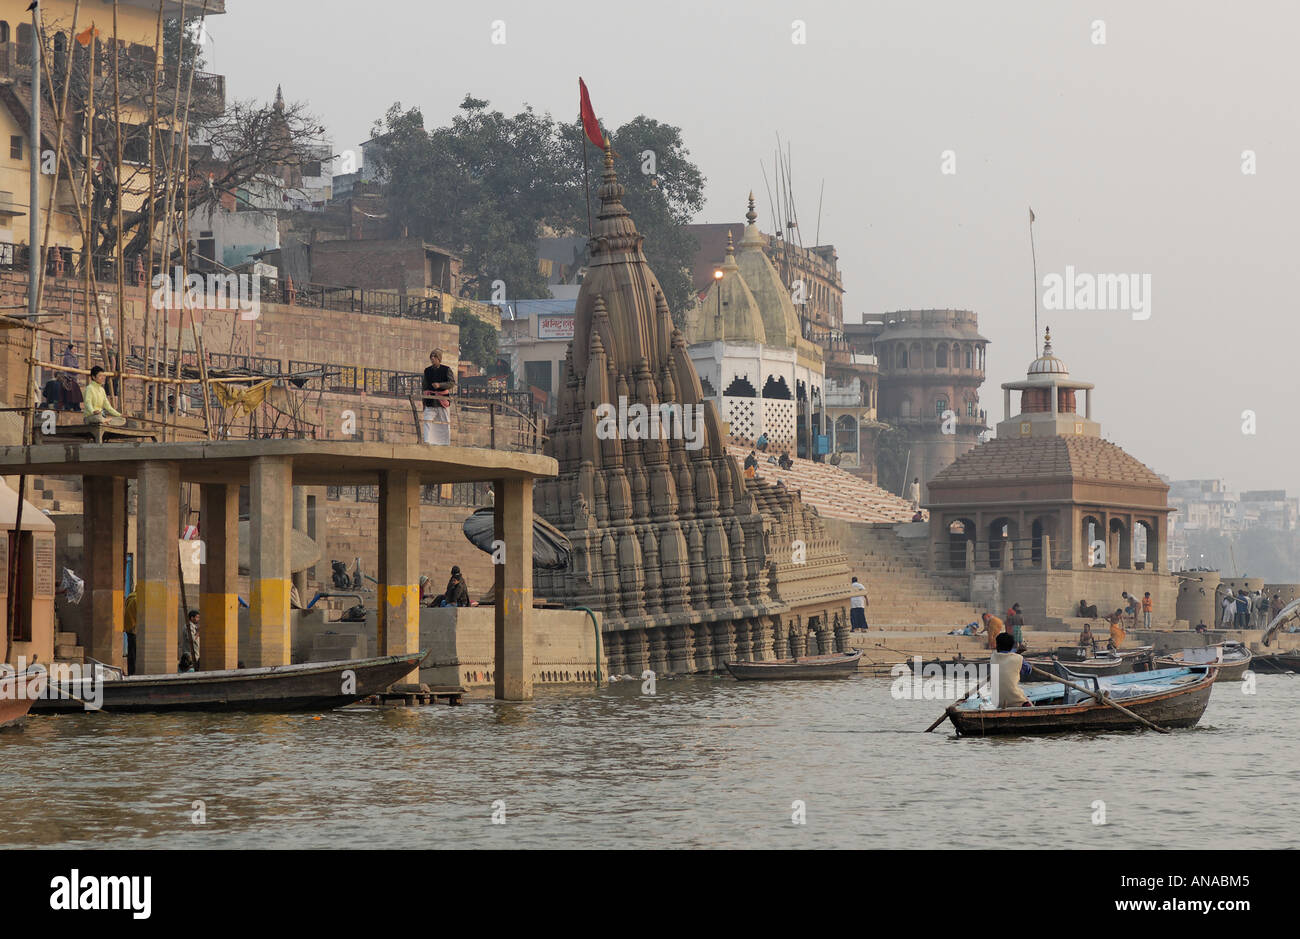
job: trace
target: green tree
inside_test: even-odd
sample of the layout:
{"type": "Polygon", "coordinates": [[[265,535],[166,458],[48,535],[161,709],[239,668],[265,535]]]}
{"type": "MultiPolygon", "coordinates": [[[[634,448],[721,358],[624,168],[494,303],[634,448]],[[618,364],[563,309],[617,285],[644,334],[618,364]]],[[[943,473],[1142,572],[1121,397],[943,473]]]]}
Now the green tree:
{"type": "Polygon", "coordinates": [[[498,353],[498,332],[492,326],[475,316],[464,307],[456,307],[451,314],[450,321],[460,328],[459,345],[461,358],[472,362],[488,372],[495,365],[498,353]]]}
{"type": "MultiPolygon", "coordinates": [[[[582,185],[582,135],[579,123],[562,124],[527,107],[512,117],[490,108],[488,102],[467,94],[450,126],[429,130],[419,108],[404,109],[396,102],[372,130],[381,144],[378,159],[394,221],[404,230],[461,253],[476,298],[491,300],[493,281],[504,281],[508,298],[550,296],[537,264],[536,239],[548,234],[583,235],[587,233],[586,203],[582,185]]],[[[694,297],[690,271],[697,245],[684,228],[703,207],[703,177],[690,159],[678,128],[641,115],[611,133],[627,207],[646,239],[645,250],[677,322],[694,297]]],[[[591,200],[595,212],[602,167],[602,155],[589,147],[591,200]]]]}
{"type": "Polygon", "coordinates": [[[876,439],[875,454],[878,484],[883,488],[895,494],[901,494],[906,491],[904,484],[907,468],[910,440],[908,432],[904,429],[890,426],[880,431],[876,439]]]}
{"type": "Polygon", "coordinates": [[[488,108],[488,102],[467,95],[449,126],[427,130],[419,108],[403,110],[397,102],[373,130],[382,145],[377,156],[395,222],[410,235],[422,237],[461,253],[474,297],[492,300],[493,282],[503,281],[507,297],[549,297],[545,279],[538,270],[536,243],[548,222],[562,215],[565,206],[582,187],[571,178],[550,115],[539,115],[529,107],[512,117],[488,108]]]}

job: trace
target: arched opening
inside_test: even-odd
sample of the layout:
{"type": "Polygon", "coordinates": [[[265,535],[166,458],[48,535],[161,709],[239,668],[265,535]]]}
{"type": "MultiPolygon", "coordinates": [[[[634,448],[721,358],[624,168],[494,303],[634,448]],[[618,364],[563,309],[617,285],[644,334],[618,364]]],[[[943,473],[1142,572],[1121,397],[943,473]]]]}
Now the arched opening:
{"type": "Polygon", "coordinates": [[[976,527],[974,521],[965,518],[955,520],[948,525],[948,546],[949,568],[956,570],[968,570],[973,564],[975,556],[974,549],[976,538],[976,527]]]}
{"type": "Polygon", "coordinates": [[[1150,570],[1158,570],[1158,548],[1156,530],[1150,523],[1143,521],[1137,521],[1134,527],[1133,538],[1134,544],[1133,548],[1134,566],[1139,569],[1150,570]]]}
{"type": "Polygon", "coordinates": [[[946,345],[940,345],[936,351],[936,358],[935,365],[939,368],[947,368],[948,362],[948,350],[946,345]]]}
{"type": "Polygon", "coordinates": [[[908,369],[908,351],[905,345],[900,343],[896,348],[896,367],[899,369],[908,369]]]}
{"type": "Polygon", "coordinates": [[[834,446],[836,451],[858,454],[858,421],[851,415],[842,415],[835,420],[835,435],[834,446]]]}
{"type": "Polygon", "coordinates": [[[909,348],[908,359],[910,368],[919,368],[923,367],[922,352],[919,342],[913,342],[909,348]]]}
{"type": "Polygon", "coordinates": [[[933,369],[935,366],[935,360],[934,347],[930,344],[926,344],[924,348],[924,360],[923,367],[927,369],[933,369]]]}
{"type": "Polygon", "coordinates": [[[1107,566],[1122,569],[1131,569],[1131,533],[1121,519],[1112,518],[1109,523],[1108,530],[1107,553],[1109,562],[1107,566]]]}
{"type": "Polygon", "coordinates": [[[954,370],[960,368],[960,356],[961,350],[959,344],[953,343],[951,351],[951,365],[954,370]]]}
{"type": "Polygon", "coordinates": [[[0,21],[0,42],[4,42],[6,43],[10,41],[11,35],[10,27],[7,21],[0,21]]]}
{"type": "Polygon", "coordinates": [[[988,559],[989,567],[995,569],[1002,569],[1004,545],[1009,546],[1009,553],[1014,556],[1014,546],[1017,539],[1017,529],[1015,521],[1005,517],[996,519],[988,525],[988,559]]]}
{"type": "Polygon", "coordinates": [[[965,348],[965,368],[970,371],[973,367],[973,354],[972,347],[968,345],[965,348]]]}
{"type": "Polygon", "coordinates": [[[723,396],[742,397],[754,398],[758,396],[754,387],[744,376],[737,376],[726,389],[723,396]]]}
{"type": "Polygon", "coordinates": [[[1043,539],[1045,535],[1048,540],[1048,550],[1052,553],[1047,558],[1047,568],[1055,567],[1053,560],[1057,546],[1057,518],[1053,515],[1039,517],[1034,519],[1031,528],[1030,561],[1033,567],[1044,567],[1044,550],[1043,539]]]}
{"type": "Polygon", "coordinates": [[[763,386],[762,397],[766,399],[771,399],[790,400],[792,395],[784,377],[769,376],[763,386]]]}
{"type": "Polygon", "coordinates": [[[1083,550],[1083,559],[1085,567],[1106,567],[1106,546],[1100,535],[1100,520],[1094,516],[1088,515],[1083,517],[1081,525],[1081,542],[1083,550]]]}

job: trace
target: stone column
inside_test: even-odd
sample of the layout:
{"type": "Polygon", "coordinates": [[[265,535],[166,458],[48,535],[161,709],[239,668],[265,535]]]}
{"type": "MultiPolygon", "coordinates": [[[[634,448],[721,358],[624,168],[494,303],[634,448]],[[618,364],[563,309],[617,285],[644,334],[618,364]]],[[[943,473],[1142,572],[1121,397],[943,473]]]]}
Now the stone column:
{"type": "Polygon", "coordinates": [[[695,670],[699,672],[708,672],[714,668],[714,656],[711,635],[708,624],[693,624],[688,627],[691,631],[693,636],[692,644],[694,651],[695,670]]]}
{"type": "Polygon", "coordinates": [[[667,626],[646,629],[647,643],[649,650],[649,668],[660,676],[668,674],[670,670],[670,640],[667,626]]]}
{"type": "Polygon", "coordinates": [[[147,461],[138,466],[138,484],[137,552],[139,563],[137,594],[138,617],[136,658],[137,672],[143,674],[175,673],[178,665],[179,552],[179,468],[175,462],[147,461]]]}
{"type": "Polygon", "coordinates": [[[200,484],[200,524],[204,551],[200,568],[200,662],[203,670],[235,669],[238,664],[238,524],[239,484],[200,484]]]}
{"type": "Polygon", "coordinates": [[[250,633],[248,667],[260,667],[290,664],[291,650],[289,591],[290,583],[290,554],[292,511],[292,460],[284,457],[255,457],[250,464],[250,584],[249,613],[250,633]]]}
{"type": "MultiPolygon", "coordinates": [[[[401,655],[419,651],[419,550],[421,527],[419,479],[409,470],[387,470],[380,477],[378,514],[378,646],[380,655],[401,655]]],[[[397,684],[419,685],[418,666],[397,684]]]]}
{"type": "Polygon", "coordinates": [[[501,700],[528,700],[532,698],[533,637],[532,632],[533,504],[532,479],[499,479],[494,482],[495,538],[505,541],[505,564],[496,565],[495,617],[495,695],[501,700]]]}
{"type": "Polygon", "coordinates": [[[122,633],[124,623],[126,488],[126,479],[115,477],[83,477],[85,531],[83,541],[88,573],[87,584],[91,625],[89,641],[91,656],[100,661],[121,668],[124,664],[122,633]]]}
{"type": "MultiPolygon", "coordinates": [[[[296,485],[292,490],[292,530],[307,534],[307,494],[305,488],[296,485]]],[[[293,584],[297,589],[300,601],[304,606],[311,598],[307,593],[307,569],[291,574],[293,584]]]]}
{"type": "Polygon", "coordinates": [[[773,658],[776,660],[784,659],[789,657],[789,646],[787,638],[787,626],[778,620],[772,624],[771,629],[773,637],[773,658]]]}
{"type": "Polygon", "coordinates": [[[846,611],[838,611],[834,617],[834,651],[844,652],[849,650],[849,625],[846,611]]]}

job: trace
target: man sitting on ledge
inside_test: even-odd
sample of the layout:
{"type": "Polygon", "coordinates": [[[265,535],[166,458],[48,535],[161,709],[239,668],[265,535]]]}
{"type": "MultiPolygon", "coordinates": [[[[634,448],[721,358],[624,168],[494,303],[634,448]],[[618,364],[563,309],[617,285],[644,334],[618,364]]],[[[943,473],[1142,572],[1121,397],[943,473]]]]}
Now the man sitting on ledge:
{"type": "Polygon", "coordinates": [[[101,441],[102,427],[125,422],[123,415],[114,408],[109,401],[104,387],[105,373],[101,366],[94,366],[91,371],[90,378],[83,395],[83,412],[86,424],[95,427],[96,442],[101,441]]]}

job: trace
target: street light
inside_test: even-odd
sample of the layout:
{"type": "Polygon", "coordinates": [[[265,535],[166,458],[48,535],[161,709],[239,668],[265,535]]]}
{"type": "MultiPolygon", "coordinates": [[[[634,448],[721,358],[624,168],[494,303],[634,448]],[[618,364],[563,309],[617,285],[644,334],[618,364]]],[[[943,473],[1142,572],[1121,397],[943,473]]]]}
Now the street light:
{"type": "Polygon", "coordinates": [[[715,269],[713,276],[716,283],[715,288],[715,292],[717,296],[717,311],[715,315],[717,320],[720,321],[720,312],[721,301],[720,282],[724,276],[724,272],[720,269],[715,269]]]}

